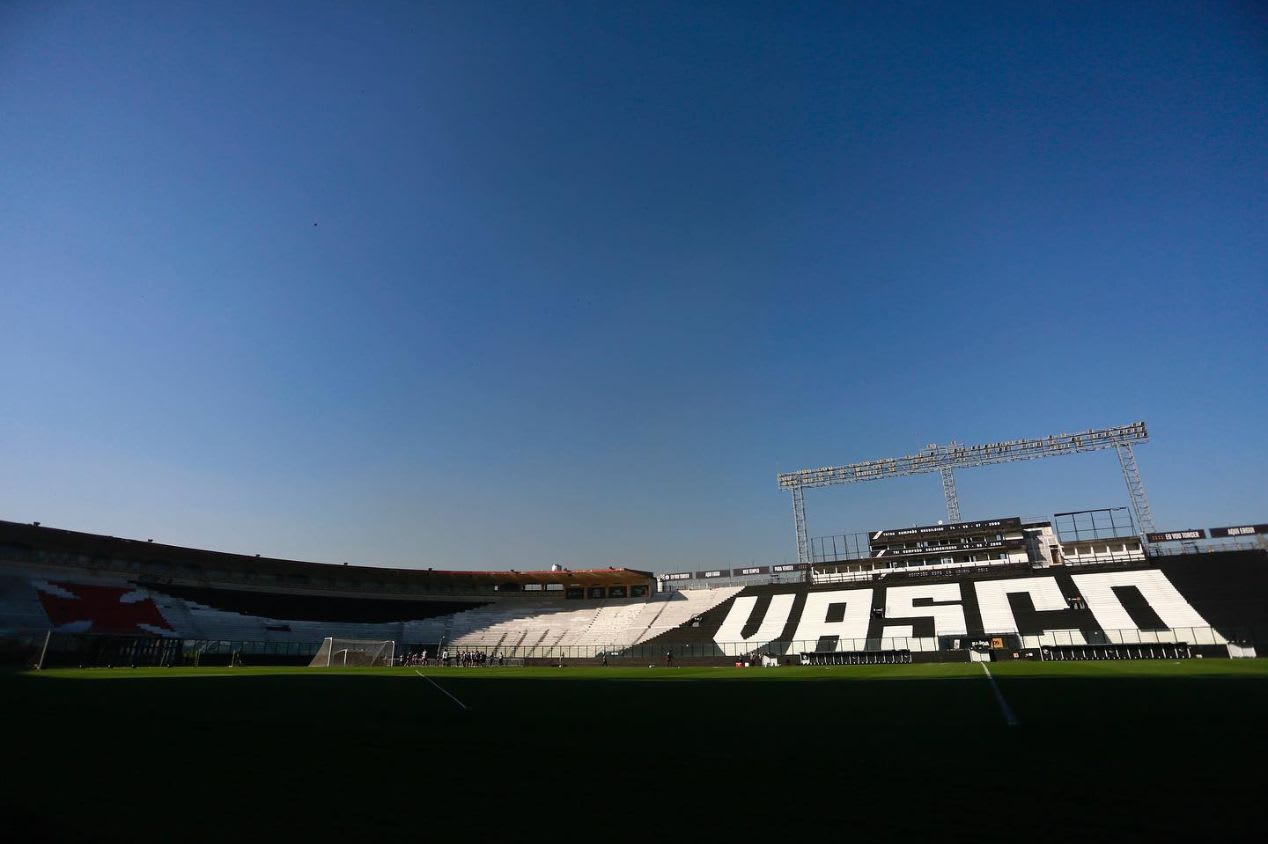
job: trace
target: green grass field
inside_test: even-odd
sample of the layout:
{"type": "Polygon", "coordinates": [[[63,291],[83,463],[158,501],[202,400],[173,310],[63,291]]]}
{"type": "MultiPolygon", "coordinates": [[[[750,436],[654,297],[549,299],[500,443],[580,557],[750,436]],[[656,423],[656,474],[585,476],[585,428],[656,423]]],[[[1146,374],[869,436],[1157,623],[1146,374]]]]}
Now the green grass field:
{"type": "Polygon", "coordinates": [[[411,669],[98,669],[0,675],[8,726],[3,813],[18,840],[222,840],[233,837],[332,840],[379,840],[462,835],[473,840],[608,837],[791,839],[813,835],[1061,840],[1093,836],[1261,840],[1266,820],[1262,800],[1268,688],[1268,660],[992,664],[997,686],[1019,723],[1009,727],[982,667],[975,664],[756,669],[704,668],[422,669],[434,684],[411,669]]]}

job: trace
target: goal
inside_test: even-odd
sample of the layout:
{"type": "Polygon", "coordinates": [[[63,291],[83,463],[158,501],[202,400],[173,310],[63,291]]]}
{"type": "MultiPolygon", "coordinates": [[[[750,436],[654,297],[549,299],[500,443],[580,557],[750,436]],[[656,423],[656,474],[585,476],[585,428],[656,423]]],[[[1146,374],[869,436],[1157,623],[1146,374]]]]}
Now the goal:
{"type": "Polygon", "coordinates": [[[390,640],[384,641],[346,639],[326,637],[308,667],[357,666],[389,666],[393,664],[395,642],[390,640]]]}

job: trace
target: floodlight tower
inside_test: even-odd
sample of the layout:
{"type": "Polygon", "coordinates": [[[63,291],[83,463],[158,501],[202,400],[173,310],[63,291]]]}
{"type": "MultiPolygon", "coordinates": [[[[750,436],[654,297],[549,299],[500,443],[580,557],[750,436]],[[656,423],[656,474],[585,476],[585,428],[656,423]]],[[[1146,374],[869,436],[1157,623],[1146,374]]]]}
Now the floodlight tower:
{"type": "Polygon", "coordinates": [[[830,486],[936,472],[940,475],[949,519],[957,523],[961,518],[953,469],[965,468],[1095,451],[1113,448],[1117,453],[1138,527],[1143,532],[1155,531],[1151,511],[1133,451],[1134,444],[1148,442],[1146,423],[1139,421],[1126,425],[1071,434],[1055,434],[1042,439],[1022,439],[970,446],[953,442],[946,445],[931,444],[917,454],[778,474],[778,487],[791,491],[799,562],[811,561],[804,506],[804,489],[830,486]]]}

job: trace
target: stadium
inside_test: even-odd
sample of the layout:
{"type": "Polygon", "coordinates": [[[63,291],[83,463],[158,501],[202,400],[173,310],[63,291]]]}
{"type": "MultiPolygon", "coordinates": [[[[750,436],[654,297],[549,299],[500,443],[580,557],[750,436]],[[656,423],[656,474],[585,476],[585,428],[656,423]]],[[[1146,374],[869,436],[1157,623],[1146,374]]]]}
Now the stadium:
{"type": "Polygon", "coordinates": [[[643,665],[666,661],[697,665],[794,664],[1254,657],[1255,631],[1268,629],[1268,581],[1263,563],[1268,525],[1240,525],[1156,532],[1131,448],[1149,439],[1143,421],[1131,425],[780,475],[780,487],[792,488],[800,561],[742,568],[659,573],[626,568],[531,571],[439,571],[322,564],[247,556],[0,521],[0,628],[16,659],[40,669],[55,667],[226,665],[399,666],[441,659],[533,666],[573,661],[643,665]],[[961,522],[953,471],[987,464],[1102,450],[1118,450],[1133,506],[1055,514],[1043,521],[1012,516],[961,522]],[[941,474],[949,520],[806,541],[803,488],[936,472],[941,474]]]}
{"type": "Polygon", "coordinates": [[[50,839],[218,838],[245,829],[261,835],[376,838],[480,823],[485,835],[515,835],[525,816],[610,828],[617,817],[695,824],[741,836],[768,827],[806,832],[846,823],[859,834],[1007,837],[1021,823],[1036,841],[1082,835],[1198,834],[1247,839],[1258,780],[1238,774],[1262,739],[1268,672],[1256,654],[1268,625],[1268,524],[1156,531],[1130,448],[1148,439],[1144,424],[973,447],[935,447],[910,457],[780,475],[793,497],[799,561],[741,568],[656,573],[632,568],[471,571],[413,570],[263,558],[0,521],[0,631],[8,664],[5,695],[23,724],[9,742],[20,783],[6,797],[14,829],[40,830],[50,839]],[[952,472],[983,464],[1099,450],[1118,450],[1131,506],[1053,514],[961,520],[952,472]],[[803,489],[906,474],[939,473],[947,499],[947,520],[829,537],[807,536],[803,489]],[[71,771],[91,786],[68,800],[59,785],[71,771]],[[1037,821],[1051,804],[1060,827],[1037,821]]]}
{"type": "Polygon", "coordinates": [[[1199,3],[347,2],[52,2],[0,1],[0,315],[0,706],[4,714],[0,844],[40,842],[690,842],[1263,841],[1268,702],[1267,281],[1268,3],[1199,3]]]}
{"type": "MultiPolygon", "coordinates": [[[[1105,535],[1057,546],[1057,561],[1027,554],[1053,535],[1049,524],[1025,524],[1017,517],[910,528],[935,541],[885,568],[864,568],[861,560],[703,571],[677,581],[626,568],[529,572],[427,572],[269,560],[6,522],[0,523],[4,554],[0,594],[6,638],[16,659],[39,668],[331,664],[317,660],[323,641],[345,642],[341,664],[401,665],[450,652],[508,659],[513,666],[558,665],[561,661],[642,665],[675,658],[679,664],[726,665],[774,656],[780,664],[953,661],[981,659],[1103,659],[1254,656],[1256,630],[1268,629],[1264,551],[1256,548],[1148,555],[1136,536],[1105,535]],[[988,562],[975,550],[1000,548],[988,562]],[[362,654],[357,643],[372,643],[375,655],[362,654]],[[927,563],[931,559],[965,559],[960,563],[927,563]]],[[[877,531],[881,542],[910,531],[877,531]]],[[[875,555],[867,563],[895,561],[875,555]]]]}

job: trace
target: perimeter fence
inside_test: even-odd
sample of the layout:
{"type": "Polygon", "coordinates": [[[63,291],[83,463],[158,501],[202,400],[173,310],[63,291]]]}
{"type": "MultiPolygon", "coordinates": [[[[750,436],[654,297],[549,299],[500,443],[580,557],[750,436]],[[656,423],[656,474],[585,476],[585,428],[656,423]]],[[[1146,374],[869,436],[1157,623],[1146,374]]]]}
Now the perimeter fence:
{"type": "MultiPolygon", "coordinates": [[[[977,635],[896,636],[724,642],[701,640],[672,641],[660,638],[632,645],[608,644],[539,645],[503,647],[437,643],[396,643],[403,660],[418,659],[425,650],[432,665],[447,651],[451,664],[459,664],[464,655],[483,655],[478,665],[522,665],[524,660],[601,660],[604,656],[661,665],[667,661],[712,658],[735,659],[823,654],[890,652],[932,653],[989,649],[1029,649],[1065,646],[1137,645],[1181,643],[1193,646],[1219,646],[1254,647],[1256,640],[1252,629],[1222,630],[1207,626],[1159,629],[1081,630],[1051,630],[1038,635],[1001,632],[977,635]]],[[[0,653],[9,655],[8,664],[53,667],[229,666],[307,665],[322,643],[298,643],[51,634],[47,631],[0,638],[0,653]]]]}

